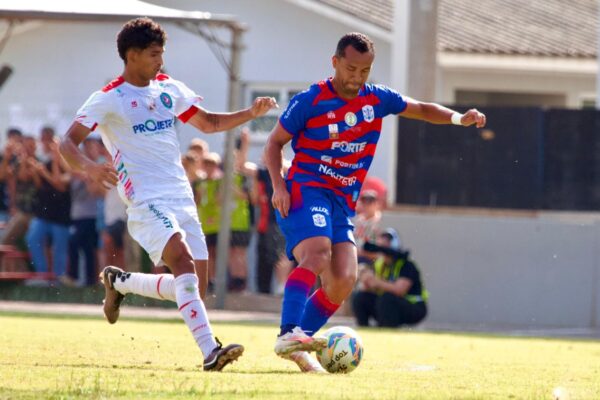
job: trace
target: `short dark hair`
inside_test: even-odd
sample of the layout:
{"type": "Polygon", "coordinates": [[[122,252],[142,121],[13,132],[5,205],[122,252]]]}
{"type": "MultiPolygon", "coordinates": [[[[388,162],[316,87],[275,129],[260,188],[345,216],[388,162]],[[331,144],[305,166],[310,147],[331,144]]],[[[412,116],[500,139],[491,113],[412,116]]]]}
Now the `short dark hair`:
{"type": "Polygon", "coordinates": [[[361,53],[371,52],[371,53],[375,54],[374,44],[372,40],[366,35],[358,32],[352,32],[344,35],[338,42],[335,54],[336,57],[341,58],[345,56],[345,49],[350,45],[356,50],[361,53]]]}
{"type": "Polygon", "coordinates": [[[7,130],[7,136],[10,137],[22,137],[23,135],[22,131],[18,128],[12,127],[7,130]]]}
{"type": "Polygon", "coordinates": [[[133,48],[143,50],[154,44],[162,46],[166,43],[167,37],[166,33],[160,25],[151,19],[146,17],[133,19],[124,24],[117,36],[117,46],[119,55],[126,64],[126,54],[129,49],[133,48]]]}

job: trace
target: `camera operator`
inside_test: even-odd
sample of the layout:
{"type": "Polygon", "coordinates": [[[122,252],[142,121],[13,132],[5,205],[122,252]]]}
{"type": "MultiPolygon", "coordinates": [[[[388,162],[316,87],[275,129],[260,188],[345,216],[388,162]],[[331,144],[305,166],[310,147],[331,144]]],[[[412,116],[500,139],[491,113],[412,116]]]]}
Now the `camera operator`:
{"type": "Polygon", "coordinates": [[[377,252],[378,256],[373,263],[372,267],[364,267],[359,271],[358,282],[358,289],[353,298],[352,307],[359,326],[368,326],[370,317],[374,318],[379,327],[394,327],[417,324],[424,319],[427,313],[426,303],[428,295],[422,282],[420,273],[414,261],[410,258],[409,253],[401,250],[397,232],[390,227],[378,234],[376,243],[368,242],[363,246],[365,251],[377,252]]]}

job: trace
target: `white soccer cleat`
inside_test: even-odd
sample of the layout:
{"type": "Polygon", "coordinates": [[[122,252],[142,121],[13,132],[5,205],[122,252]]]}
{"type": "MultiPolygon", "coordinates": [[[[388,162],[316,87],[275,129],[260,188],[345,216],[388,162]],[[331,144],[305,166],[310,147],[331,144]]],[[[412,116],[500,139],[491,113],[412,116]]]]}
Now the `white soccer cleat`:
{"type": "Polygon", "coordinates": [[[274,350],[276,354],[284,358],[289,358],[290,353],[301,351],[316,351],[325,348],[327,344],[327,339],[320,337],[314,337],[308,336],[300,327],[296,327],[291,331],[278,337],[276,341],[274,350]]]}
{"type": "Polygon", "coordinates": [[[311,356],[308,352],[304,351],[295,351],[290,354],[286,358],[296,363],[302,372],[313,373],[327,373],[327,372],[316,359],[311,356]]]}

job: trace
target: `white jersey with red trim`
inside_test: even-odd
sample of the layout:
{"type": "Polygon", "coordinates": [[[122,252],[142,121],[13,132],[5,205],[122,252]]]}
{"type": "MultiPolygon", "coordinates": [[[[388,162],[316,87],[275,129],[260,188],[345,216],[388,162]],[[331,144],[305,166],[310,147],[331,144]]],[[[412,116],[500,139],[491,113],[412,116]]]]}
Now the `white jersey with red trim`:
{"type": "Polygon", "coordinates": [[[105,145],[111,154],[119,177],[118,189],[121,197],[127,205],[158,198],[188,198],[194,195],[182,165],[178,138],[175,127],[175,116],[185,123],[194,113],[201,98],[184,84],[164,74],[159,74],[145,87],[137,87],[125,82],[122,77],[117,78],[100,91],[94,92],[77,113],[76,121],[93,130],[98,129],[105,145]]]}

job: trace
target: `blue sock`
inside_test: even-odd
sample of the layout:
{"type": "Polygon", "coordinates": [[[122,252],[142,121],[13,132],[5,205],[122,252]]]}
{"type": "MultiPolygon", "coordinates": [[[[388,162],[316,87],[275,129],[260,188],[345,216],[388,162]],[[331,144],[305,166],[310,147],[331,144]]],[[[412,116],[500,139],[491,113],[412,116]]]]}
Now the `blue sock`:
{"type": "Polygon", "coordinates": [[[325,325],[328,320],[340,306],[339,304],[332,303],[327,296],[323,288],[319,288],[308,300],[305,307],[300,326],[309,336],[313,336],[319,329],[325,325]]]}
{"type": "Polygon", "coordinates": [[[284,291],[282,306],[281,323],[281,329],[280,336],[290,331],[295,327],[300,325],[301,321],[310,291],[316,280],[316,275],[311,271],[305,268],[296,267],[288,277],[284,291]]]}

